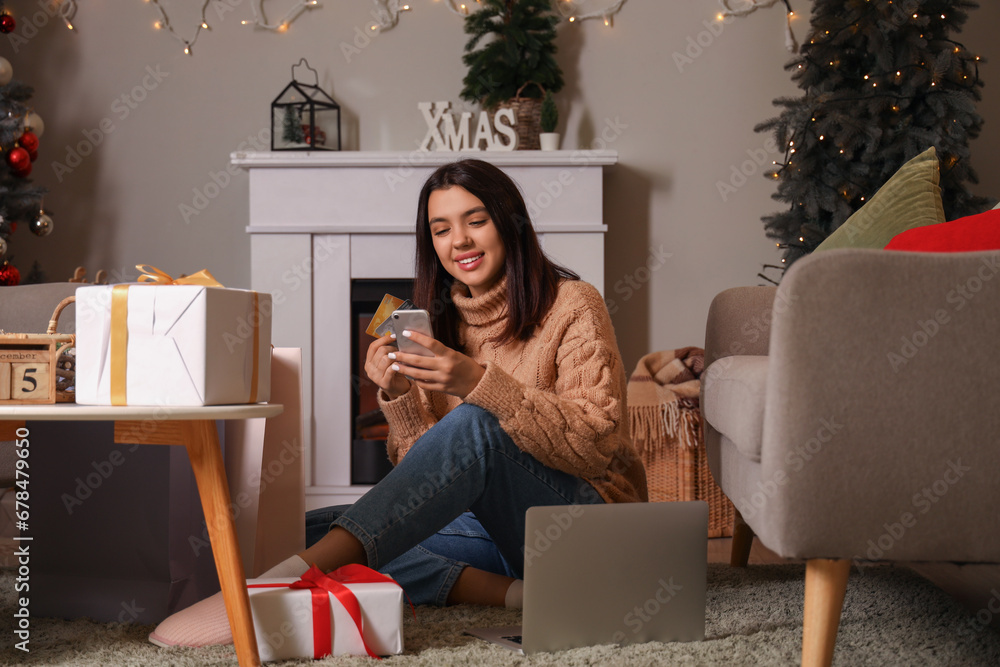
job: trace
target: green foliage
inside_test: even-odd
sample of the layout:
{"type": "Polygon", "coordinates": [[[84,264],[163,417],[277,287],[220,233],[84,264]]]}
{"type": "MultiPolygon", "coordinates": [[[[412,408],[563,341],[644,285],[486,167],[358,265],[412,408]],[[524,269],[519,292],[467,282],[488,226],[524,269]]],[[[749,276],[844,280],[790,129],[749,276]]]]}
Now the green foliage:
{"type": "Polygon", "coordinates": [[[549,133],[555,132],[558,122],[559,116],[552,91],[547,92],[542,104],[541,109],[540,123],[542,132],[549,133]]]}
{"type": "Polygon", "coordinates": [[[301,124],[301,117],[298,109],[291,106],[286,106],[284,110],[282,133],[282,137],[285,142],[299,144],[305,143],[305,136],[301,124]]]}
{"type": "Polygon", "coordinates": [[[797,55],[785,66],[804,93],[801,97],[776,99],[775,105],[783,108],[780,115],[757,126],[756,131],[771,131],[785,156],[767,175],[780,181],[774,199],[788,204],[790,209],[763,217],[767,234],[784,249],[785,266],[811,251],[868,200],[906,161],[934,145],[941,161],[941,186],[947,219],[985,211],[988,201],[968,193],[967,184],[979,182],[969,160],[969,140],[978,136],[983,121],[974,108],[980,98],[979,57],[951,37],[967,21],[967,11],[979,7],[974,1],[956,0],[814,0],[810,33],[797,55]]]}
{"type": "MultiPolygon", "coordinates": [[[[555,60],[556,47],[554,43],[559,18],[553,11],[550,0],[482,0],[482,7],[465,18],[465,31],[470,37],[465,47],[463,62],[469,69],[463,80],[462,99],[473,103],[478,102],[485,108],[491,108],[516,95],[518,90],[529,82],[537,82],[545,91],[558,92],[564,85],[561,71],[555,60]]],[[[537,98],[543,94],[537,86],[527,86],[521,96],[537,98]]]]}

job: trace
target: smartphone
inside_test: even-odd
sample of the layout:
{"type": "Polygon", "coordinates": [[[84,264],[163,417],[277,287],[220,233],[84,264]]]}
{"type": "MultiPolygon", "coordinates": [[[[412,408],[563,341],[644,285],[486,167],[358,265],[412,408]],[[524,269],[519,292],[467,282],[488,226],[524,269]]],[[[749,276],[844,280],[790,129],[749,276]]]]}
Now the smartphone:
{"type": "Polygon", "coordinates": [[[425,310],[419,309],[394,310],[391,317],[393,331],[396,335],[396,345],[401,352],[426,356],[435,356],[431,351],[401,334],[405,330],[417,331],[429,336],[433,336],[429,313],[425,310]]]}

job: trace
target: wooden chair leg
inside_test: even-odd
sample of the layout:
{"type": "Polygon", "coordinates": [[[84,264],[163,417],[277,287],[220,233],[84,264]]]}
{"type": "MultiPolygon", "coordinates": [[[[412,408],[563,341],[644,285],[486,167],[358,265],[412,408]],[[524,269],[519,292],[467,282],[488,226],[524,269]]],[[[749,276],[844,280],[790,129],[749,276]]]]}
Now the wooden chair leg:
{"type": "Polygon", "coordinates": [[[747,567],[754,536],[753,530],[746,523],[737,509],[734,516],[734,528],[730,563],[732,567],[747,567]]]}
{"type": "Polygon", "coordinates": [[[849,559],[811,559],[807,561],[806,571],[802,655],[802,667],[829,667],[831,664],[851,563],[849,559]]]}

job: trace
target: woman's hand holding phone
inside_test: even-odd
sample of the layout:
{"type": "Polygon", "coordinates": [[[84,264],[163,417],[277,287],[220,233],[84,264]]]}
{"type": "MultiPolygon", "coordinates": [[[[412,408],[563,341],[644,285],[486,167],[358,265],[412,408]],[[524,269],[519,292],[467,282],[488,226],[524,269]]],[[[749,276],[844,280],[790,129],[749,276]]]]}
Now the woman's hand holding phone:
{"type": "Polygon", "coordinates": [[[427,334],[416,331],[400,331],[399,335],[405,337],[430,351],[434,356],[427,356],[397,351],[392,352],[390,357],[395,363],[389,368],[409,377],[420,387],[428,391],[440,391],[464,399],[478,384],[486,369],[470,357],[448,347],[427,334]]]}
{"type": "Polygon", "coordinates": [[[395,342],[392,336],[388,334],[373,341],[368,348],[365,365],[365,372],[372,381],[383,390],[390,399],[395,399],[409,391],[410,387],[410,381],[400,373],[396,373],[392,367],[394,363],[388,354],[396,352],[395,342]]]}

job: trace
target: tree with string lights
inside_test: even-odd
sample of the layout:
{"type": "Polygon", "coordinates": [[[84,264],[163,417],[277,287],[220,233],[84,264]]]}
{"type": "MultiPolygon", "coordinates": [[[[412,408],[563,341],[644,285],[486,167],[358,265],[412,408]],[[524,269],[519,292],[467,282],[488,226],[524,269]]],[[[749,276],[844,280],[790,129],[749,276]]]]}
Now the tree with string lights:
{"type": "Polygon", "coordinates": [[[969,141],[979,135],[983,121],[974,108],[980,98],[979,57],[953,38],[978,4],[968,0],[814,0],[809,34],[794,58],[785,66],[804,93],[801,97],[776,99],[775,105],[783,108],[780,115],[756,126],[756,132],[772,132],[786,155],[765,175],[779,182],[773,198],[788,205],[789,209],[763,217],[767,234],[783,251],[782,270],[813,250],[863,204],[908,160],[934,145],[941,162],[941,186],[945,212],[948,220],[983,211],[988,199],[970,194],[967,184],[979,182],[970,164],[969,141]]]}

